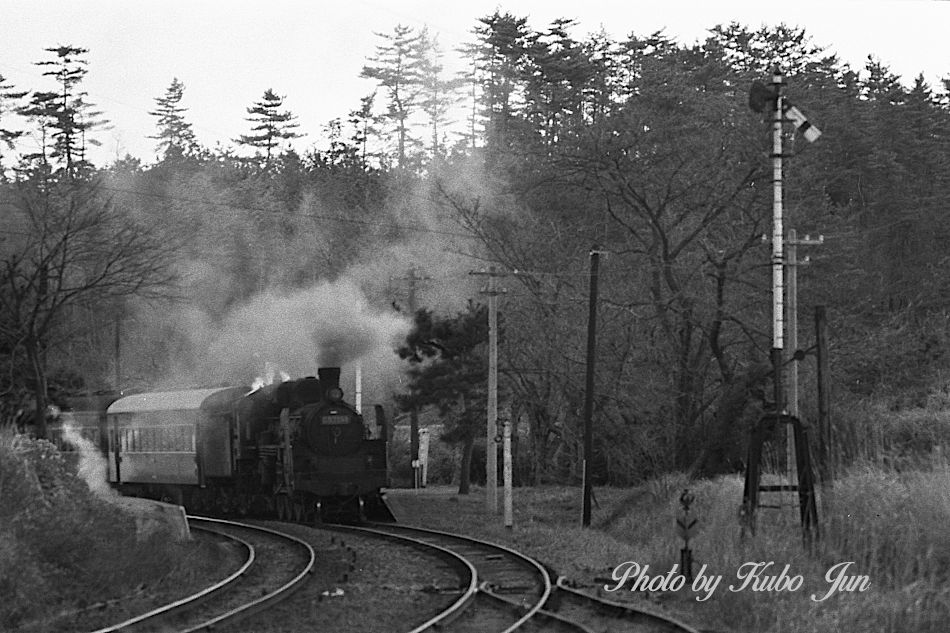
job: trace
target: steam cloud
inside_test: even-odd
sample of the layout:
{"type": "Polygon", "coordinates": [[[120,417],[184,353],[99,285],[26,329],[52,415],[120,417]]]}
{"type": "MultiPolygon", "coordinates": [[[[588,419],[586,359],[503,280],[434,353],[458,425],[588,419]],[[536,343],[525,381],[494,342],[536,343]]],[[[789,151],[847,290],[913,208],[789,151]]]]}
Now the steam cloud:
{"type": "MultiPolygon", "coordinates": [[[[411,329],[408,272],[413,267],[419,280],[414,286],[416,305],[444,315],[463,310],[467,301],[478,296],[484,280],[468,274],[482,265],[479,243],[459,223],[456,212],[438,196],[433,197],[432,182],[426,181],[414,191],[396,196],[385,207],[395,223],[413,229],[402,239],[393,240],[385,226],[361,239],[358,254],[334,282],[316,280],[310,289],[300,290],[301,270],[320,271],[320,258],[335,253],[332,235],[303,222],[291,237],[252,230],[247,213],[206,213],[199,208],[182,210],[197,227],[195,249],[201,255],[177,263],[187,301],[167,310],[155,310],[151,304],[136,305],[135,316],[123,324],[123,369],[129,378],[124,387],[141,390],[169,390],[226,385],[253,385],[256,377],[267,383],[267,363],[272,363],[274,376],[285,374],[295,378],[314,374],[318,366],[341,366],[347,390],[355,383],[354,362],[361,361],[364,397],[391,400],[392,391],[404,388],[405,365],[393,351],[411,329]],[[236,308],[231,301],[256,290],[259,294],[236,308]]],[[[518,215],[495,200],[496,183],[482,171],[479,160],[467,166],[455,166],[436,177],[463,205],[472,206],[479,200],[494,200],[481,213],[518,215]]],[[[300,203],[300,215],[325,212],[316,195],[306,195],[300,203]]]]}
{"type": "Polygon", "coordinates": [[[280,292],[272,291],[256,296],[247,304],[228,315],[215,333],[199,365],[199,374],[208,382],[232,383],[237,380],[249,384],[270,362],[292,376],[314,375],[319,366],[342,366],[362,359],[395,358],[393,351],[399,340],[405,338],[410,326],[407,320],[390,312],[383,312],[370,306],[360,289],[352,282],[341,281],[333,283],[326,282],[305,290],[280,292]]]}
{"type": "MultiPolygon", "coordinates": [[[[99,451],[95,444],[81,435],[79,431],[66,419],[63,424],[63,439],[77,450],[79,454],[78,475],[86,483],[88,487],[97,497],[109,501],[115,501],[119,496],[108,484],[107,470],[108,466],[106,459],[99,451]]],[[[62,416],[70,416],[67,412],[62,416]]]]}

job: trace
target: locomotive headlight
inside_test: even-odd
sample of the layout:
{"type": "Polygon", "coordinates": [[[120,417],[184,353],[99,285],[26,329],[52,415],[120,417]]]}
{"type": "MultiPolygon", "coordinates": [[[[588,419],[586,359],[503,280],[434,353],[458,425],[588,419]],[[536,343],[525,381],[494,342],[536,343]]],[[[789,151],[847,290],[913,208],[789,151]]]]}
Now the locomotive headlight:
{"type": "Polygon", "coordinates": [[[333,387],[328,389],[326,395],[327,399],[332,402],[340,402],[343,398],[343,391],[338,387],[333,387]]]}

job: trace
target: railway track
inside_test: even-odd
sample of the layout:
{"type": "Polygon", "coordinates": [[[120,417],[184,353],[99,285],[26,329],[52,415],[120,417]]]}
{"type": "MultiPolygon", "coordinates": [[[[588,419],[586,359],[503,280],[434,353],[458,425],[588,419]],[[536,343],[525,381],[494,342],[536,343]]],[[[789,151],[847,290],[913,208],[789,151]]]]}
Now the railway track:
{"type": "Polygon", "coordinates": [[[490,631],[516,631],[533,616],[552,589],[550,577],[541,565],[531,559],[505,547],[457,535],[389,524],[371,524],[367,526],[319,526],[323,529],[367,535],[413,544],[421,549],[436,552],[458,569],[462,592],[457,600],[447,608],[425,622],[412,628],[410,633],[422,633],[432,631],[449,631],[455,633],[486,633],[490,631]]]}
{"type": "Polygon", "coordinates": [[[313,571],[316,555],[312,546],[297,537],[265,527],[218,519],[188,516],[191,529],[213,534],[236,545],[242,550],[244,560],[238,569],[225,578],[199,592],[117,624],[97,630],[93,633],[142,633],[173,630],[179,633],[206,631],[238,620],[266,608],[287,597],[305,581],[313,571]]]}
{"type": "Polygon", "coordinates": [[[695,629],[664,615],[611,602],[579,592],[563,578],[552,579],[552,574],[543,564],[507,547],[455,534],[391,524],[370,524],[366,526],[319,526],[324,529],[368,535],[408,542],[439,552],[459,570],[461,596],[450,607],[408,632],[448,631],[452,633],[472,633],[536,631],[594,633],[618,632],[647,633],[698,633],[695,629]]]}
{"type": "MultiPolygon", "coordinates": [[[[433,615],[424,622],[406,624],[407,633],[447,632],[452,633],[530,632],[575,633],[699,633],[693,628],[659,613],[616,603],[583,593],[540,563],[508,547],[450,533],[386,523],[357,526],[321,524],[316,529],[393,541],[416,548],[435,558],[452,571],[430,589],[448,597],[450,604],[431,605],[433,615]]],[[[232,542],[243,552],[244,562],[232,574],[200,592],[94,633],[173,631],[183,633],[214,630],[265,609],[288,596],[312,575],[316,554],[314,548],[303,540],[308,537],[283,533],[278,525],[265,526],[192,516],[188,518],[193,530],[209,533],[232,542]]]]}
{"type": "Polygon", "coordinates": [[[565,577],[558,576],[552,598],[546,606],[557,614],[571,620],[585,623],[588,630],[594,633],[603,633],[627,631],[639,633],[700,633],[696,629],[669,616],[641,608],[636,608],[589,595],[571,586],[565,577]]]}

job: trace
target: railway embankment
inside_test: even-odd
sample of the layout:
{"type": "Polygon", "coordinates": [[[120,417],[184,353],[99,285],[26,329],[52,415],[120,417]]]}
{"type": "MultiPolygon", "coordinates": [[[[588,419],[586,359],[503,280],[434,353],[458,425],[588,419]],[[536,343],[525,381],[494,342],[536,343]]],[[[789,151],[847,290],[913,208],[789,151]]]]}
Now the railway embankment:
{"type": "Polygon", "coordinates": [[[102,607],[132,596],[147,604],[170,600],[201,584],[221,563],[221,551],[208,544],[183,539],[174,508],[143,501],[107,500],[93,492],[52,444],[0,429],[0,593],[0,630],[36,632],[96,629],[95,617],[102,607]]]}

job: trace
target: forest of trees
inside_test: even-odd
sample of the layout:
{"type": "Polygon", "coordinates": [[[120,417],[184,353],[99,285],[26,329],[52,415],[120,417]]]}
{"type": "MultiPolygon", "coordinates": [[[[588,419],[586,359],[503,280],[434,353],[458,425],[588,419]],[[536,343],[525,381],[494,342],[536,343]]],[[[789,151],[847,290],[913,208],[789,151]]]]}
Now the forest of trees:
{"type": "MultiPolygon", "coordinates": [[[[197,368],[188,348],[235,309],[266,292],[290,293],[323,282],[353,280],[379,310],[398,308],[413,323],[452,335],[456,354],[443,372],[405,374],[386,383],[404,405],[438,405],[458,443],[470,442],[465,406],[478,391],[469,389],[486,346],[451,329],[482,313],[479,281],[466,273],[492,265],[507,273],[501,305],[500,400],[517,425],[519,475],[524,482],[570,481],[579,470],[590,247],[603,251],[596,398],[598,468],[607,482],[626,483],[674,469],[711,473],[727,469],[732,456],[700,451],[711,437],[741,454],[743,424],[756,412],[771,344],[769,250],[771,187],[769,124],[748,107],[748,88],[778,67],[786,74],[789,96],[825,134],[809,145],[788,126],[785,195],[788,227],[825,239],[798,273],[802,348],[810,347],[809,315],[816,304],[829,308],[836,406],[870,398],[894,408],[921,406],[947,393],[950,291],[945,271],[950,199],[950,81],[935,89],[919,77],[907,81],[870,56],[864,68],[850,68],[796,29],[717,25],[703,42],[683,46],[660,33],[614,40],[601,33],[577,40],[567,19],[536,30],[523,18],[498,11],[478,21],[463,55],[468,73],[446,77],[437,43],[429,33],[400,26],[384,35],[361,75],[379,83],[347,116],[327,123],[327,148],[295,151],[294,100],[263,86],[261,100],[248,106],[248,132],[227,149],[203,147],[188,121],[187,88],[175,78],[155,102],[157,161],[149,165],[129,156],[107,165],[91,165],[86,153],[108,121],[83,90],[86,50],[75,45],[47,49],[37,68],[56,82],[56,92],[33,91],[0,78],[0,358],[4,419],[66,393],[112,388],[147,388],[197,368]],[[416,265],[429,279],[418,287],[419,315],[409,315],[403,273],[416,265]],[[439,380],[439,400],[406,397],[408,381],[439,380]],[[13,141],[24,132],[37,140],[38,151],[16,154],[13,141]]],[[[401,342],[403,358],[440,359],[439,341],[411,336],[401,342]]],[[[812,360],[802,362],[804,414],[814,416],[810,393],[812,360]]]]}

